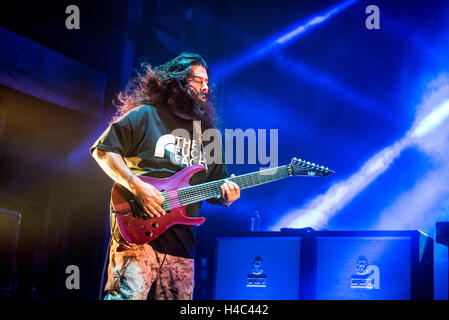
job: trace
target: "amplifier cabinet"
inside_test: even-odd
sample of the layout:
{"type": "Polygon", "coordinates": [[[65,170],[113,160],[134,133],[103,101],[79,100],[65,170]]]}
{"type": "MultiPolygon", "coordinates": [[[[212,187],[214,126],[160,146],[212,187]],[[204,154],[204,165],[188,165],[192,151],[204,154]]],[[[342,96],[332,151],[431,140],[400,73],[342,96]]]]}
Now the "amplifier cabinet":
{"type": "Polygon", "coordinates": [[[296,300],[301,298],[301,282],[305,271],[302,267],[302,256],[303,237],[299,235],[289,235],[277,232],[253,232],[236,237],[219,237],[216,241],[216,252],[215,269],[214,298],[218,300],[296,300]]]}
{"type": "Polygon", "coordinates": [[[390,300],[433,299],[434,294],[433,275],[433,240],[418,230],[388,231],[325,231],[297,232],[291,229],[287,232],[271,232],[251,233],[235,236],[217,238],[216,249],[214,298],[221,300],[295,300],[299,299],[320,300],[390,300]]]}
{"type": "Polygon", "coordinates": [[[312,269],[315,286],[314,299],[323,300],[399,300],[422,299],[433,299],[433,240],[419,231],[399,231],[321,231],[314,234],[315,257],[312,262],[316,264],[312,269]]]}

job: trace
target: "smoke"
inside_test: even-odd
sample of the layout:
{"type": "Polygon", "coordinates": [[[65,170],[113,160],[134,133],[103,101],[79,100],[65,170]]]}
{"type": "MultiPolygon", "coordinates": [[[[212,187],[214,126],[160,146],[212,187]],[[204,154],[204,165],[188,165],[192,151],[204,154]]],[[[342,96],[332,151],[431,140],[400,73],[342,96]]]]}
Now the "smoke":
{"type": "Polygon", "coordinates": [[[389,167],[394,160],[399,156],[405,145],[405,141],[399,141],[393,145],[384,149],[376,154],[370,159],[354,174],[347,179],[339,182],[330,187],[328,191],[316,197],[310,201],[301,209],[295,209],[287,213],[271,230],[278,230],[282,227],[301,228],[305,227],[320,228],[325,227],[329,219],[335,215],[355,197],[370,184],[389,167]]]}
{"type": "Polygon", "coordinates": [[[434,227],[437,220],[449,215],[443,208],[449,208],[449,185],[447,182],[449,178],[449,165],[442,168],[438,168],[429,172],[421,179],[409,190],[401,194],[394,203],[380,213],[380,219],[373,229],[418,229],[430,234],[434,227]]]}
{"type": "Polygon", "coordinates": [[[300,228],[304,227],[321,228],[326,226],[329,220],[334,216],[362,191],[387,170],[404,149],[410,147],[416,147],[427,154],[434,161],[434,168],[430,169],[423,179],[415,184],[412,189],[404,193],[388,208],[381,213],[381,219],[377,227],[386,228],[417,228],[417,221],[426,221],[434,225],[435,219],[445,213],[438,210],[449,196],[449,165],[447,165],[449,157],[449,76],[444,74],[429,84],[421,104],[416,107],[416,117],[411,129],[404,136],[395,143],[377,153],[364,164],[358,171],[348,178],[333,185],[326,192],[315,197],[301,208],[290,211],[275,225],[269,229],[278,230],[282,227],[300,228]]]}
{"type": "Polygon", "coordinates": [[[406,135],[413,139],[412,143],[422,151],[426,153],[436,161],[440,162],[449,160],[448,144],[449,142],[449,126],[448,122],[449,112],[449,74],[444,74],[429,84],[428,90],[424,97],[423,102],[417,107],[416,114],[416,118],[411,130],[406,135]]]}
{"type": "Polygon", "coordinates": [[[392,205],[382,211],[379,222],[374,227],[384,229],[419,229],[428,233],[433,229],[437,220],[449,216],[449,131],[449,75],[442,75],[430,84],[422,103],[416,109],[416,120],[407,135],[411,140],[411,146],[416,147],[428,156],[428,167],[425,175],[408,190],[401,194],[392,205]]]}

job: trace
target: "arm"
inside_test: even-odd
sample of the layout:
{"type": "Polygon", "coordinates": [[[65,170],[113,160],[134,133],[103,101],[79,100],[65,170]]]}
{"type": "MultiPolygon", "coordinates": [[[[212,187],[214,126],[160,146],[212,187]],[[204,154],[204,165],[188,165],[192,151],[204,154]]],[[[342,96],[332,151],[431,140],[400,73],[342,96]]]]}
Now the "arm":
{"type": "Polygon", "coordinates": [[[151,185],[142,181],[128,168],[121,155],[113,152],[109,152],[96,148],[92,153],[93,157],[106,174],[112,179],[130,191],[135,197],[149,216],[152,217],[166,214],[165,213],[161,206],[164,200],[164,199],[158,190],[151,185]]]}

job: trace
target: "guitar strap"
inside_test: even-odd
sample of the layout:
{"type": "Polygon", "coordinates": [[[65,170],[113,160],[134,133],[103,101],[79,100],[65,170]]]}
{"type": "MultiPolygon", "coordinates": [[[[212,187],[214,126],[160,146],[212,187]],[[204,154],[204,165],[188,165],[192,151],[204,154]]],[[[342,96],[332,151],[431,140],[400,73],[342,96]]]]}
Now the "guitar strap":
{"type": "MultiPolygon", "coordinates": [[[[201,121],[194,120],[193,123],[193,124],[197,138],[201,145],[202,147],[202,134],[201,125],[201,121]]],[[[195,134],[193,138],[195,139],[195,134]]]]}
{"type": "Polygon", "coordinates": [[[207,163],[205,155],[204,146],[202,142],[202,138],[201,121],[194,120],[193,123],[194,131],[193,135],[193,139],[198,141],[199,143],[200,152],[202,155],[203,162],[207,172],[208,168],[207,163]]]}

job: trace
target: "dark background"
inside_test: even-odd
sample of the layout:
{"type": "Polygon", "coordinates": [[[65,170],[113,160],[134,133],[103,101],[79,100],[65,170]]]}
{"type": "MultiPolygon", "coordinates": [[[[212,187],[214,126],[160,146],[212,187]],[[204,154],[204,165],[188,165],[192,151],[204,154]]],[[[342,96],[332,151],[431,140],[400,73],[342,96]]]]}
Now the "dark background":
{"type": "MultiPolygon", "coordinates": [[[[187,50],[203,55],[211,68],[223,128],[278,129],[278,165],[288,164],[294,156],[327,166],[338,173],[326,179],[289,179],[242,192],[242,198],[228,209],[205,204],[201,213],[208,221],[197,229],[198,243],[196,299],[210,299],[215,237],[238,231],[249,231],[251,218],[257,210],[261,217],[261,230],[271,230],[283,215],[352,175],[377,152],[398,140],[411,128],[428,82],[448,71],[448,5],[443,1],[359,1],[300,37],[283,46],[274,47],[264,56],[256,57],[251,50],[263,47],[266,40],[336,5],[338,1],[131,1],[41,1],[24,4],[18,1],[2,4],[0,26],[85,65],[105,75],[104,103],[98,106],[101,117],[65,108],[2,85],[0,89],[0,109],[8,114],[0,143],[0,207],[20,212],[22,219],[18,249],[18,299],[97,299],[105,251],[109,235],[108,207],[111,182],[88,154],[88,149],[103,130],[114,111],[112,100],[133,74],[133,70],[144,60],[156,66],[187,50]],[[76,264],[81,270],[81,286],[79,290],[67,290],[64,286],[66,265],[76,264]],[[365,8],[371,4],[377,4],[381,13],[381,30],[367,30],[365,8]],[[80,30],[67,30],[65,8],[72,3],[80,7],[81,25],[80,30]]],[[[434,237],[435,221],[449,219],[448,191],[444,190],[425,201],[432,201],[413,219],[378,225],[383,211],[420,183],[431,170],[438,170],[439,162],[420,148],[406,148],[390,168],[345,206],[323,227],[334,230],[389,228],[396,229],[419,229],[434,237]]],[[[436,298],[447,299],[447,248],[436,244],[435,258],[436,298]]],[[[241,174],[260,169],[259,164],[230,164],[230,173],[241,174]]]]}

